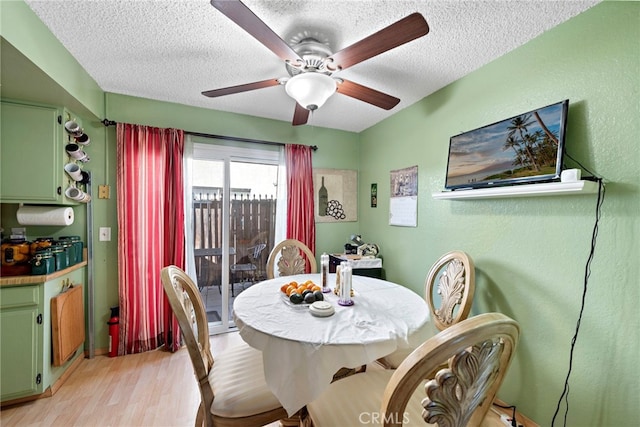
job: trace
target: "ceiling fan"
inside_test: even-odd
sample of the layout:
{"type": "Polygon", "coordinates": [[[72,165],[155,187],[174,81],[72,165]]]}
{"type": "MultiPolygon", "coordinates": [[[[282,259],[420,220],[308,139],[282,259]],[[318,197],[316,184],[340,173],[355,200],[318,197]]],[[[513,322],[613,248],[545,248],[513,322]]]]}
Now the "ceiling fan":
{"type": "Polygon", "coordinates": [[[334,76],[333,74],[425,35],[430,31],[428,25],[422,14],[414,13],[355,43],[333,54],[327,45],[311,37],[305,38],[292,46],[288,44],[274,32],[244,4],[239,0],[210,0],[213,6],[259,41],[285,62],[288,77],[277,78],[201,92],[208,97],[216,97],[280,85],[284,85],[286,93],[297,101],[292,122],[293,126],[306,124],[311,111],[318,109],[335,92],[363,101],[383,109],[390,110],[399,103],[400,99],[354,82],[334,76]]]}

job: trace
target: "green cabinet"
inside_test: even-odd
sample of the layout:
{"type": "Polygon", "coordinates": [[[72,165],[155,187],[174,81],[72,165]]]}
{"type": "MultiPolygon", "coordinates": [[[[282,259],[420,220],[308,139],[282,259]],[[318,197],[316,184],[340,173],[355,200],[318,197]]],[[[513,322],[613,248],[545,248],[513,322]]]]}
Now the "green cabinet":
{"type": "Polygon", "coordinates": [[[69,160],[65,148],[68,139],[64,128],[64,117],[70,115],[61,108],[49,106],[24,104],[15,102],[3,101],[0,106],[0,202],[13,203],[27,203],[73,205],[78,203],[65,197],[64,191],[71,181],[64,172],[64,165],[69,160]]]}
{"type": "Polygon", "coordinates": [[[0,387],[3,401],[24,396],[43,392],[43,376],[42,361],[43,357],[42,344],[43,330],[42,293],[38,285],[0,289],[0,371],[0,387]]]}
{"type": "Polygon", "coordinates": [[[51,299],[60,294],[64,284],[68,282],[79,287],[86,281],[86,261],[68,269],[45,276],[21,276],[0,278],[0,398],[2,402],[28,398],[48,392],[75,360],[83,356],[82,345],[72,357],[60,366],[54,366],[52,355],[52,326],[51,299]]]}

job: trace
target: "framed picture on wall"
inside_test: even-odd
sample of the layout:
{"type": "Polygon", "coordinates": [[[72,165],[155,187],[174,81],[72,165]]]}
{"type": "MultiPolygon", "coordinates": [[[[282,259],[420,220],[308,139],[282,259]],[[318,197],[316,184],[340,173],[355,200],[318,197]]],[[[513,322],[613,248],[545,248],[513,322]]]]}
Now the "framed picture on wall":
{"type": "Polygon", "coordinates": [[[400,226],[417,227],[417,210],[418,182],[417,165],[402,169],[390,171],[390,199],[389,222],[390,225],[400,226]]]}
{"type": "Polygon", "coordinates": [[[353,170],[325,169],[314,169],[313,174],[314,192],[315,222],[352,222],[357,221],[357,171],[353,170]]]}

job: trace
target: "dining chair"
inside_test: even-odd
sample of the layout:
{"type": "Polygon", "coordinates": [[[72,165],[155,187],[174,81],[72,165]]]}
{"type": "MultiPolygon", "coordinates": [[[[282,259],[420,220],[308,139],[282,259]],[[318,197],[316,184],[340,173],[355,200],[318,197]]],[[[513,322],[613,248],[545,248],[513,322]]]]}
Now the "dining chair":
{"type": "Polygon", "coordinates": [[[195,426],[222,426],[237,427],[260,426],[287,418],[286,412],[266,384],[261,352],[243,343],[229,348],[216,357],[215,362],[210,350],[208,323],[205,310],[196,285],[184,271],[175,266],[168,266],[161,270],[161,280],[173,312],[178,321],[184,342],[188,350],[201,397],[196,417],[195,426]]]}
{"type": "Polygon", "coordinates": [[[304,426],[329,427],[340,425],[425,426],[425,422],[443,427],[484,426],[489,424],[489,419],[495,415],[487,416],[512,359],[519,338],[520,330],[517,322],[500,313],[487,313],[469,318],[440,332],[426,341],[407,357],[396,370],[379,369],[352,376],[333,383],[315,400],[307,405],[307,415],[304,421],[304,426]],[[444,362],[446,367],[429,376],[444,362]]]}
{"type": "Polygon", "coordinates": [[[197,284],[200,289],[214,285],[220,286],[216,279],[216,272],[218,277],[220,276],[220,270],[216,271],[216,264],[207,257],[200,257],[196,260],[197,284]]]}
{"type": "Polygon", "coordinates": [[[270,253],[267,263],[267,278],[272,280],[275,276],[275,270],[276,266],[280,276],[286,276],[309,273],[317,273],[317,266],[315,257],[312,251],[303,243],[295,239],[287,239],[277,244],[270,253]],[[306,271],[307,260],[310,266],[310,271],[306,271]]]}
{"type": "Polygon", "coordinates": [[[252,284],[259,280],[257,263],[260,261],[261,254],[266,247],[266,243],[259,243],[247,248],[247,255],[243,256],[238,262],[230,266],[230,277],[232,296],[235,296],[235,292],[234,285],[248,283],[252,284]]]}
{"type": "MultiPolygon", "coordinates": [[[[451,251],[440,257],[433,265],[429,271],[425,283],[425,298],[431,314],[431,320],[435,326],[434,333],[441,331],[467,318],[471,309],[475,288],[475,270],[472,258],[463,251],[451,251]]],[[[389,355],[376,361],[387,369],[396,369],[404,359],[412,352],[413,348],[399,349],[389,355]]]]}

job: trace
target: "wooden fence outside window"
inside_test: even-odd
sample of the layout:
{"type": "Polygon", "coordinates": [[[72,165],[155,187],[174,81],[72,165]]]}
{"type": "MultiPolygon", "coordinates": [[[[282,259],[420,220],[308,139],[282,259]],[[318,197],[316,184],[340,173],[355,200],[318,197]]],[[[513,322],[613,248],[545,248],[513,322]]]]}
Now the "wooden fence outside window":
{"type": "MultiPolygon", "coordinates": [[[[237,264],[252,264],[257,267],[251,274],[253,280],[260,280],[266,278],[266,264],[269,253],[274,246],[276,205],[276,200],[272,198],[251,196],[242,192],[232,192],[229,228],[229,247],[234,249],[230,252],[229,260],[230,266],[237,264]],[[252,258],[255,253],[253,248],[261,244],[267,245],[259,253],[257,258],[252,258]]],[[[222,197],[219,191],[194,193],[193,203],[194,247],[197,255],[198,249],[222,248],[222,197]]],[[[214,255],[196,257],[196,267],[199,287],[215,285],[220,286],[221,276],[221,257],[214,255]]],[[[232,282],[239,278],[230,276],[232,282]]]]}

